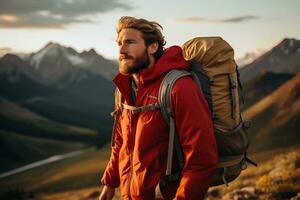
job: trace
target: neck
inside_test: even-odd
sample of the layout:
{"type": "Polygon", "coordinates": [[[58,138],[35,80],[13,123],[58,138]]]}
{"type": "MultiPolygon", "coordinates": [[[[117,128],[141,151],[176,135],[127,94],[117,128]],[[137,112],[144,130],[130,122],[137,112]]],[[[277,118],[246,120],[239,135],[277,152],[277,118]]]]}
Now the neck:
{"type": "MultiPolygon", "coordinates": [[[[135,73],[133,74],[132,75],[133,79],[137,87],[138,85],[139,87],[139,73],[135,73]]],[[[154,64],[155,62],[154,57],[151,56],[150,59],[150,63],[148,67],[145,69],[151,68],[154,64]]]]}

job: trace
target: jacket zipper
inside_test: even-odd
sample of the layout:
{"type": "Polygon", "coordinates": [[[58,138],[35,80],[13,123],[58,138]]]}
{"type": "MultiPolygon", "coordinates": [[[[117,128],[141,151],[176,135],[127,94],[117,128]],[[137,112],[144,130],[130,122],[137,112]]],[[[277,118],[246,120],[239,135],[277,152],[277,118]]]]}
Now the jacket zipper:
{"type": "Polygon", "coordinates": [[[132,132],[133,128],[132,130],[133,115],[131,113],[130,115],[130,125],[129,140],[129,146],[128,144],[129,152],[129,158],[130,166],[129,166],[130,168],[128,180],[128,184],[129,194],[130,199],[132,199],[131,196],[131,192],[130,187],[131,189],[132,175],[133,171],[132,162],[133,162],[132,160],[132,156],[133,148],[131,143],[135,143],[130,141],[132,141],[132,132]]]}
{"type": "Polygon", "coordinates": [[[131,190],[130,192],[132,177],[133,170],[132,167],[132,156],[131,152],[129,156],[130,164],[130,168],[128,181],[129,185],[128,187],[129,189],[129,195],[130,199],[132,199],[131,196],[131,190]]]}
{"type": "MultiPolygon", "coordinates": [[[[131,112],[130,115],[130,124],[129,141],[129,154],[130,168],[128,181],[129,183],[129,193],[130,199],[132,199],[131,194],[130,188],[131,188],[132,177],[133,169],[132,159],[132,155],[134,148],[135,138],[136,137],[131,138],[133,131],[134,129],[134,136],[135,136],[136,126],[136,125],[134,126],[135,128],[133,129],[133,125],[134,123],[138,123],[134,121],[136,120],[133,114],[131,112]],[[132,144],[132,148],[131,146],[132,144]]],[[[136,93],[132,96],[134,96],[132,100],[133,100],[134,105],[136,104],[137,94],[138,88],[133,89],[132,87],[132,92],[136,93]]]]}

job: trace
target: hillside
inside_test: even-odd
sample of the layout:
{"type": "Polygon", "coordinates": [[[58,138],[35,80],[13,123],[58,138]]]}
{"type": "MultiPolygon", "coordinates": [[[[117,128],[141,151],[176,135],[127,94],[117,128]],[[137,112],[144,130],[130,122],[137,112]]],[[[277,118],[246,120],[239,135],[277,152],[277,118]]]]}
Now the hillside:
{"type": "MultiPolygon", "coordinates": [[[[55,85],[47,84],[47,81],[43,81],[43,76],[31,66],[17,56],[9,54],[0,59],[0,96],[17,103],[41,115],[56,121],[99,130],[102,132],[110,132],[112,121],[108,114],[112,111],[113,99],[113,87],[112,83],[102,76],[96,74],[84,69],[72,68],[68,72],[64,72],[59,81],[54,77],[49,74],[48,78],[55,82],[55,85]]],[[[57,71],[56,67],[53,66],[50,70],[57,71]]]]}
{"type": "MultiPolygon", "coordinates": [[[[96,151],[54,163],[34,169],[0,180],[0,197],[6,197],[7,199],[18,198],[31,198],[31,200],[90,200],[97,199],[100,192],[101,192],[100,179],[107,163],[110,153],[109,145],[96,151]]],[[[249,166],[242,174],[239,178],[229,184],[229,187],[224,186],[214,187],[210,189],[206,200],[220,200],[218,199],[228,200],[237,199],[242,194],[257,200],[263,200],[271,198],[273,200],[282,200],[284,196],[290,197],[295,196],[300,189],[299,176],[300,178],[299,163],[299,155],[300,149],[299,148],[288,148],[275,151],[269,151],[255,155],[249,155],[260,164],[258,167],[249,166]],[[284,180],[284,182],[279,181],[284,180]]],[[[119,189],[117,189],[115,200],[121,199],[119,189]]]]}
{"type": "Polygon", "coordinates": [[[110,154],[110,150],[109,146],[105,146],[98,150],[93,152],[89,152],[78,156],[53,163],[33,169],[2,179],[0,179],[0,195],[7,191],[11,188],[13,191],[17,190],[34,191],[34,193],[53,193],[83,188],[99,186],[100,178],[107,163],[110,154]]]}
{"type": "Polygon", "coordinates": [[[294,74],[284,73],[276,73],[265,71],[263,71],[255,77],[248,81],[243,85],[243,90],[244,104],[241,104],[241,109],[244,110],[253,105],[263,98],[268,95],[294,76],[294,74]]]}
{"type": "Polygon", "coordinates": [[[63,153],[89,147],[87,146],[95,145],[99,146],[104,143],[106,139],[93,130],[83,128],[60,123],[52,121],[14,103],[0,97],[0,137],[1,163],[0,172],[6,171],[34,161],[53,155],[60,153],[63,153]]]}
{"type": "Polygon", "coordinates": [[[115,64],[99,55],[93,50],[80,53],[71,48],[62,46],[55,43],[50,43],[39,51],[28,56],[21,57],[11,54],[7,54],[0,58],[0,122],[1,172],[8,170],[57,154],[61,154],[92,146],[100,146],[108,142],[111,135],[112,119],[109,114],[112,110],[113,102],[113,84],[108,79],[116,69],[115,64]],[[81,59],[82,62],[77,62],[81,59]]]}
{"type": "Polygon", "coordinates": [[[258,151],[275,148],[290,146],[300,146],[300,141],[299,132],[300,128],[299,124],[300,118],[300,74],[297,74],[291,79],[269,95],[265,97],[257,103],[246,110],[243,113],[244,118],[247,119],[252,120],[253,127],[249,131],[249,136],[252,142],[251,147],[251,151],[258,151]]]}

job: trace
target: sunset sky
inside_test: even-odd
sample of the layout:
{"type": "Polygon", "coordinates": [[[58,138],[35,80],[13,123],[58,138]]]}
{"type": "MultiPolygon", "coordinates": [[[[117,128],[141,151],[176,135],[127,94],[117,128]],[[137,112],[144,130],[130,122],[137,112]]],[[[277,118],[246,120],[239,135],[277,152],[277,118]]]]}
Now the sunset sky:
{"type": "Polygon", "coordinates": [[[199,36],[221,36],[230,43],[235,50],[236,57],[242,57],[246,52],[250,52],[256,49],[269,49],[286,37],[300,39],[300,0],[294,0],[179,0],[165,1],[161,0],[0,0],[0,50],[4,50],[16,52],[36,52],[50,41],[57,42],[63,45],[72,47],[78,51],[94,48],[100,54],[107,58],[116,58],[117,52],[117,47],[115,43],[117,21],[122,16],[127,15],[159,22],[164,28],[164,32],[167,42],[167,46],[174,45],[180,45],[189,39],[199,36]]]}

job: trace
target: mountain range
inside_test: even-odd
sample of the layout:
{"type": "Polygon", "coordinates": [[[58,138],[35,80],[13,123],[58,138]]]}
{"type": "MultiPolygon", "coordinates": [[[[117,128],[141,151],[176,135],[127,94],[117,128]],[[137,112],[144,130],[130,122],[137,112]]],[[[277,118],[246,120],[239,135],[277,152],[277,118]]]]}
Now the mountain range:
{"type": "Polygon", "coordinates": [[[240,69],[240,75],[242,82],[248,81],[258,75],[263,71],[278,73],[289,73],[293,74],[299,72],[300,72],[300,41],[295,39],[284,39],[278,44],[270,50],[262,55],[252,62],[240,69]]]}
{"type": "Polygon", "coordinates": [[[7,54],[0,58],[0,133],[1,159],[1,166],[0,171],[10,169],[57,153],[61,153],[86,147],[92,145],[100,146],[104,144],[109,140],[112,123],[112,119],[109,115],[113,108],[113,99],[114,87],[110,79],[117,73],[117,67],[115,62],[105,59],[94,50],[84,51],[80,53],[69,47],[65,47],[59,44],[51,42],[37,52],[22,57],[12,54],[7,54]],[[87,135],[86,132],[80,130],[90,130],[92,134],[87,135]],[[14,144],[12,147],[8,144],[14,144]],[[75,127],[71,129],[68,127],[75,127]]]}
{"type": "Polygon", "coordinates": [[[240,77],[243,87],[243,93],[245,104],[241,104],[244,119],[251,120],[252,125],[248,132],[251,141],[250,152],[257,152],[270,149],[287,147],[292,146],[300,146],[298,130],[300,130],[300,108],[299,110],[300,84],[300,41],[295,39],[285,39],[252,62],[240,69],[240,77]]]}
{"type": "Polygon", "coordinates": [[[55,120],[91,128],[95,128],[99,127],[99,123],[104,124],[112,120],[106,120],[108,114],[112,108],[113,95],[113,86],[110,80],[117,71],[117,67],[115,63],[105,59],[96,53],[93,49],[79,53],[69,47],[64,47],[56,43],[49,43],[39,51],[21,59],[17,55],[7,54],[0,59],[0,95],[12,101],[16,101],[23,106],[28,108],[40,114],[45,115],[55,120]]]}

